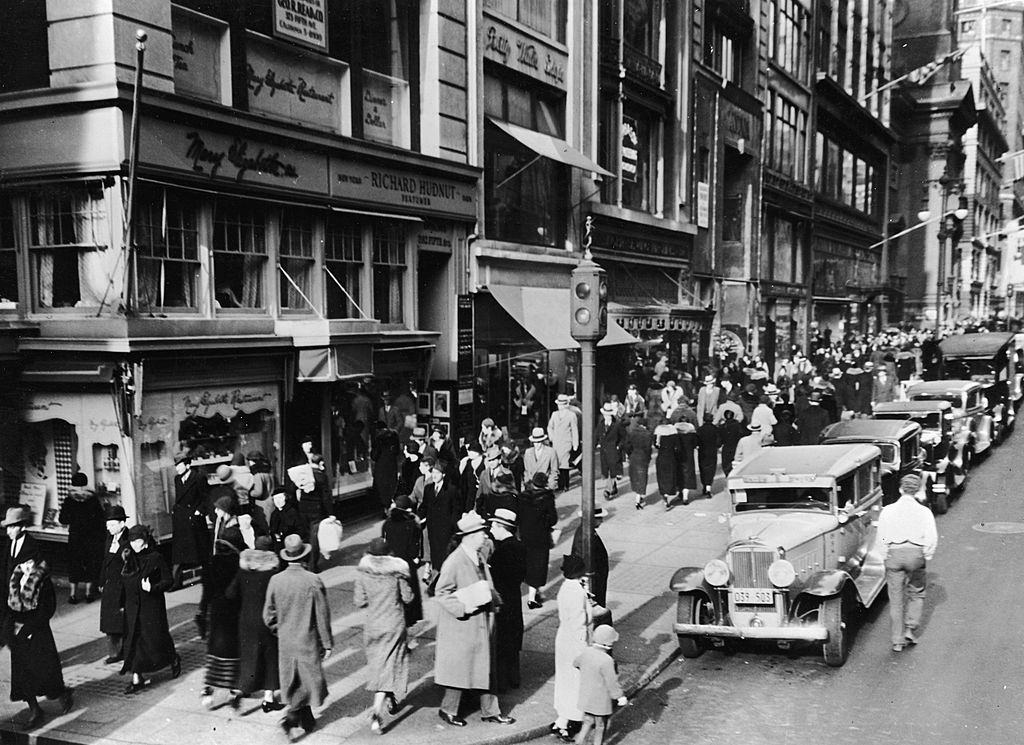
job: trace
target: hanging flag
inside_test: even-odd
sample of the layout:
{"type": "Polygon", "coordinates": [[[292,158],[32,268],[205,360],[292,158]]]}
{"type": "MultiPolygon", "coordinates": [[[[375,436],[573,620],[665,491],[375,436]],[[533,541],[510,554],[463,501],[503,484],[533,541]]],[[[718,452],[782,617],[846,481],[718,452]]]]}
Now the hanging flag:
{"type": "Polygon", "coordinates": [[[996,159],[1009,166],[1008,172],[1004,172],[1004,176],[1009,176],[1009,180],[1013,182],[1021,180],[1024,180],[1024,150],[1007,153],[996,159]]]}
{"type": "Polygon", "coordinates": [[[167,191],[164,187],[162,194],[161,230],[161,237],[166,244],[167,238],[167,191]]]}
{"type": "Polygon", "coordinates": [[[947,64],[959,60],[963,55],[967,48],[960,48],[951,52],[907,73],[904,78],[916,85],[922,85],[932,77],[947,64]]]}

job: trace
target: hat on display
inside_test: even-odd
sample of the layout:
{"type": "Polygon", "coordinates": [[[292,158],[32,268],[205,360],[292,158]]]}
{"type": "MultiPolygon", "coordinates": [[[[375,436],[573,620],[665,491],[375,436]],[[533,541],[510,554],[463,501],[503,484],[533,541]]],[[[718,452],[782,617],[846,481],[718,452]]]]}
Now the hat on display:
{"type": "Polygon", "coordinates": [[[752,432],[760,432],[762,428],[760,422],[753,422],[748,425],[748,429],[752,432]]]}
{"type": "Polygon", "coordinates": [[[547,440],[547,435],[545,430],[541,427],[534,427],[529,438],[530,442],[536,443],[543,442],[547,440]]]}
{"type": "Polygon", "coordinates": [[[30,509],[21,506],[7,508],[5,517],[0,526],[4,528],[15,525],[22,525],[31,523],[32,519],[30,509]]]}
{"type": "Polygon", "coordinates": [[[488,417],[481,421],[481,427],[492,428],[495,426],[495,422],[492,418],[488,417]]]}
{"type": "Polygon", "coordinates": [[[412,429],[411,437],[415,439],[425,439],[427,435],[426,427],[421,426],[417,426],[412,429]]]}
{"type": "Polygon", "coordinates": [[[310,544],[304,542],[301,537],[295,534],[290,534],[284,538],[284,547],[279,553],[280,557],[287,562],[295,562],[299,561],[309,554],[311,550],[310,544]]]}
{"type": "Polygon", "coordinates": [[[515,529],[517,524],[517,516],[515,512],[509,509],[503,508],[498,508],[490,519],[490,522],[500,524],[510,529],[515,529]]]}
{"type": "Polygon", "coordinates": [[[592,636],[592,640],[593,644],[606,647],[609,647],[619,640],[619,634],[615,629],[608,625],[602,624],[594,629],[592,636]]]}
{"type": "Polygon", "coordinates": [[[389,554],[389,547],[386,540],[381,537],[376,537],[370,541],[366,551],[367,555],[378,556],[383,556],[389,554]]]}
{"type": "Polygon", "coordinates": [[[127,521],[127,516],[122,505],[108,505],[105,510],[105,520],[127,521]]]}
{"type": "Polygon", "coordinates": [[[464,514],[458,521],[456,535],[463,536],[486,530],[488,524],[476,511],[471,511],[464,514]]]}
{"type": "Polygon", "coordinates": [[[569,396],[565,394],[559,394],[556,398],[556,404],[562,405],[563,404],[568,404],[570,400],[569,396]]]}
{"type": "Polygon", "coordinates": [[[230,515],[234,515],[237,514],[237,506],[234,500],[229,496],[220,496],[214,503],[214,507],[230,515]]]}

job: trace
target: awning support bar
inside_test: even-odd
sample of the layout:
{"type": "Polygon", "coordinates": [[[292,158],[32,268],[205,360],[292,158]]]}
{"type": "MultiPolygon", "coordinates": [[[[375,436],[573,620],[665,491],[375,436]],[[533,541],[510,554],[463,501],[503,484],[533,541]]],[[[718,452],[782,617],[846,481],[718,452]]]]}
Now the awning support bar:
{"type": "Polygon", "coordinates": [[[356,302],[347,290],[326,265],[323,268],[326,273],[358,311],[363,319],[371,320],[356,302]]]}

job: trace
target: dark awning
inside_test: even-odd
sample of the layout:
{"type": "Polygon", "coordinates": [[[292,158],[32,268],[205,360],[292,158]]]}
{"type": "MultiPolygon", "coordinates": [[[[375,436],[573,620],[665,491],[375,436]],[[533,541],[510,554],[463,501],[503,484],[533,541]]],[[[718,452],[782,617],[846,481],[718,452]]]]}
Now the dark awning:
{"type": "Polygon", "coordinates": [[[614,175],[600,166],[584,154],[559,138],[506,122],[489,118],[487,120],[524,146],[540,156],[554,160],[569,166],[598,173],[603,176],[614,177],[614,175]]]}
{"type": "MultiPolygon", "coordinates": [[[[487,289],[507,313],[547,350],[578,349],[580,344],[570,335],[570,300],[568,288],[541,288],[499,285],[488,285],[487,289]]],[[[637,343],[638,339],[626,331],[613,320],[609,319],[606,337],[598,343],[598,347],[637,343]]]]}

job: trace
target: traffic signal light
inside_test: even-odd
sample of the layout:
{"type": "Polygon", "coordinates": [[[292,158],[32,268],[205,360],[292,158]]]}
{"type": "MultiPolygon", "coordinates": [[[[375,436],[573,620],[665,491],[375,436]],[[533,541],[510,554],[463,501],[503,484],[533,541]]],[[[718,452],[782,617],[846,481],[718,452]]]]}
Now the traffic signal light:
{"type": "Polygon", "coordinates": [[[571,307],[570,332],[573,338],[579,341],[596,341],[605,337],[607,329],[607,287],[606,272],[596,263],[585,259],[573,270],[571,278],[571,307]]]}

